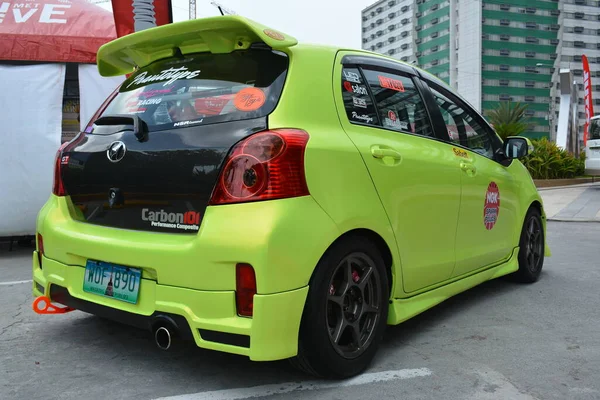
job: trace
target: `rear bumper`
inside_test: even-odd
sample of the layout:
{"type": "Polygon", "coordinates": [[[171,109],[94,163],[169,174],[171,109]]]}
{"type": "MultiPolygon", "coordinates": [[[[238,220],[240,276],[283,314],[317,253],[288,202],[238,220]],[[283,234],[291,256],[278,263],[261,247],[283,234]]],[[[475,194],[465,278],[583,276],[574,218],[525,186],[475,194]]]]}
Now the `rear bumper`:
{"type": "Polygon", "coordinates": [[[258,293],[265,295],[290,291],[306,286],[316,265],[330,244],[341,235],[337,226],[311,196],[279,200],[208,207],[205,211],[200,229],[196,234],[171,234],[111,228],[76,221],[71,217],[72,206],[68,198],[52,195],[38,215],[37,232],[43,236],[44,254],[47,258],[69,265],[85,267],[88,258],[142,269],[142,277],[168,287],[179,287],[211,292],[234,291],[236,287],[236,263],[246,263],[252,265],[256,273],[258,293]]]}
{"type": "Polygon", "coordinates": [[[288,358],[297,354],[298,334],[301,317],[308,290],[307,286],[299,289],[268,295],[255,295],[253,318],[239,317],[235,310],[235,291],[203,291],[163,285],[149,279],[142,279],[138,304],[130,304],[84,292],[83,283],[85,268],[78,266],[68,265],[43,257],[42,261],[43,269],[39,267],[37,252],[33,253],[33,296],[46,295],[54,301],[77,309],[141,328],[151,329],[157,318],[168,317],[176,322],[182,338],[193,339],[198,347],[248,356],[253,361],[267,361],[288,358]]]}

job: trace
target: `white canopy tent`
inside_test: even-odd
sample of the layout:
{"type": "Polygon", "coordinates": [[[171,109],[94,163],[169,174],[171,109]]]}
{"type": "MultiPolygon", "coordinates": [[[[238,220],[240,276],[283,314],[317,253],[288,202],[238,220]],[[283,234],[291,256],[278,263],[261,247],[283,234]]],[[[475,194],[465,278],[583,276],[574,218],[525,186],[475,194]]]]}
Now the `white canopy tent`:
{"type": "Polygon", "coordinates": [[[34,8],[23,10],[18,3],[1,3],[5,9],[5,17],[0,29],[0,133],[2,140],[0,148],[0,237],[15,237],[35,234],[37,215],[52,191],[54,159],[63,135],[63,124],[65,80],[68,63],[77,68],[78,100],[79,121],[79,129],[83,130],[97,109],[108,96],[122,81],[124,77],[104,78],[99,75],[95,62],[95,55],[100,45],[116,38],[113,16],[110,12],[82,0],[73,0],[67,4],[44,0],[36,3],[34,8]]]}

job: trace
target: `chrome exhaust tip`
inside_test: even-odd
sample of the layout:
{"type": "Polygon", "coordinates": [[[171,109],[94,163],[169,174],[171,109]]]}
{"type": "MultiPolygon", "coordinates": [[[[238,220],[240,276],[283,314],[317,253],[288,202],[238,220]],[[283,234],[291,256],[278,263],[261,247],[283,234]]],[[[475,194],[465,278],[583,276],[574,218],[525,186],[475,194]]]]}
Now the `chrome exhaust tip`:
{"type": "Polygon", "coordinates": [[[154,336],[156,345],[162,350],[168,350],[171,348],[173,335],[169,328],[164,326],[159,326],[155,331],[154,336]]]}

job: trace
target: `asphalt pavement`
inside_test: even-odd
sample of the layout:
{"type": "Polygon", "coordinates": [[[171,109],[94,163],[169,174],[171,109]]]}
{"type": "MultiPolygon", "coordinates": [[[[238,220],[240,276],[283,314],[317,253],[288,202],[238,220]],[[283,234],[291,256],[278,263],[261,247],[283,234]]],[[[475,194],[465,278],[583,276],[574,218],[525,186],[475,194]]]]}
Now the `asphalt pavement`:
{"type": "Polygon", "coordinates": [[[546,260],[540,281],[532,285],[516,284],[500,279],[481,285],[453,298],[399,326],[388,328],[383,344],[371,368],[359,377],[346,381],[317,381],[293,370],[286,362],[254,363],[243,357],[199,349],[186,344],[171,352],[162,352],[155,347],[150,334],[76,311],[65,315],[39,316],[31,310],[30,282],[20,282],[31,279],[31,248],[19,248],[10,254],[5,246],[0,249],[0,399],[154,399],[161,398],[185,400],[266,398],[271,399],[539,399],[600,399],[600,311],[600,223],[548,222],[549,242],[554,256],[546,260]]]}

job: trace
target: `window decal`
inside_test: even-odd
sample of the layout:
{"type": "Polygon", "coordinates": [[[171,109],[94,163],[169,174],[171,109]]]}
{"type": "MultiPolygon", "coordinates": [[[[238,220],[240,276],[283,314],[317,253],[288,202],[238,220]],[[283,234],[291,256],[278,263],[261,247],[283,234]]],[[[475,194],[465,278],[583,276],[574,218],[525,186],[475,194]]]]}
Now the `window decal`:
{"type": "Polygon", "coordinates": [[[260,89],[252,87],[241,89],[237,94],[234,99],[234,104],[237,109],[241,111],[253,111],[259,109],[265,102],[266,98],[264,92],[260,89]]]}
{"type": "Polygon", "coordinates": [[[403,83],[399,80],[379,75],[378,74],[378,79],[381,87],[402,92],[406,91],[405,90],[403,83]]]}
{"type": "Polygon", "coordinates": [[[494,226],[497,220],[499,214],[500,198],[499,188],[495,182],[490,182],[490,183],[485,194],[484,211],[484,223],[487,230],[491,230],[494,226]]]}
{"type": "Polygon", "coordinates": [[[355,111],[353,111],[352,114],[352,118],[359,120],[366,123],[371,123],[375,120],[373,118],[368,115],[360,114],[360,115],[355,111]]]}
{"type": "Polygon", "coordinates": [[[349,82],[356,83],[360,84],[361,82],[360,76],[358,73],[350,71],[345,70],[343,71],[344,79],[349,82]]]}
{"type": "Polygon", "coordinates": [[[456,156],[464,158],[468,158],[468,155],[466,151],[455,147],[453,147],[453,151],[456,156]]]}

